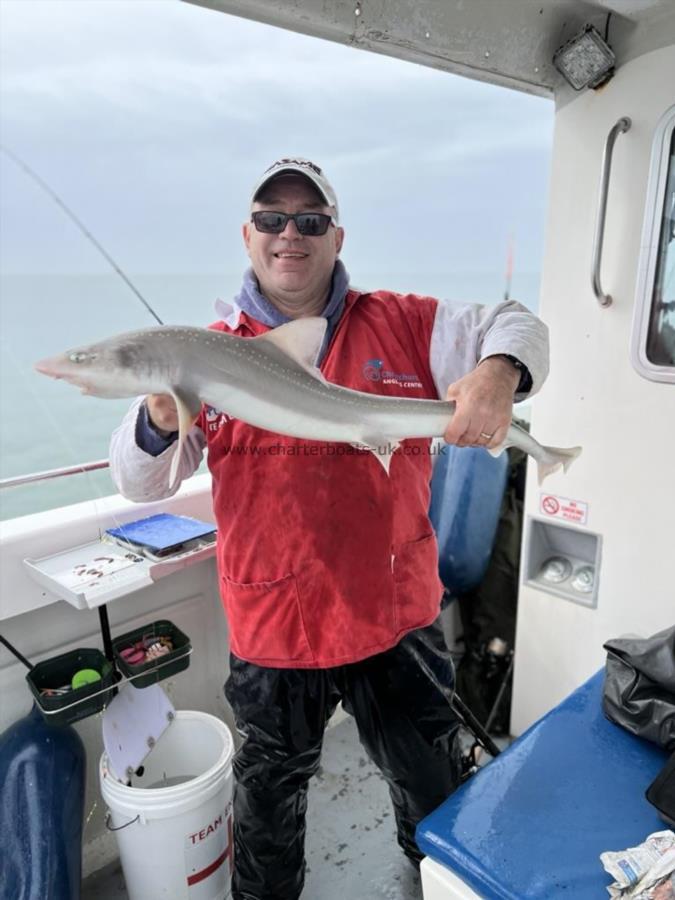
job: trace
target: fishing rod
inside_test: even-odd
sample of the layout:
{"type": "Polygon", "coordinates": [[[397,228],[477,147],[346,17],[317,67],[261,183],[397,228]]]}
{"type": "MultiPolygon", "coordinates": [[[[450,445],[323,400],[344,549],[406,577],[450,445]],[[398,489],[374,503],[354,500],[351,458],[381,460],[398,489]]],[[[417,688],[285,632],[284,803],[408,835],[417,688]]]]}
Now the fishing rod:
{"type": "Polygon", "coordinates": [[[454,687],[448,687],[443,682],[434,672],[431,666],[416,647],[411,643],[404,642],[402,645],[415,660],[430,681],[441,693],[452,710],[466,729],[472,733],[477,742],[495,759],[500,754],[500,750],[481,723],[461,699],[454,687]]]}
{"type": "Polygon", "coordinates": [[[0,644],[4,645],[18,660],[30,670],[34,669],[34,665],[28,660],[0,633],[0,644]]]}
{"type": "Polygon", "coordinates": [[[505,278],[505,284],[504,301],[510,301],[510,296],[513,270],[513,246],[514,244],[513,235],[510,235],[507,250],[507,256],[505,278]]]}
{"type": "Polygon", "coordinates": [[[110,255],[84,224],[55,191],[26,163],[14,152],[5,145],[0,144],[0,149],[40,187],[56,203],[100,253],[133,292],[160,325],[164,324],[150,304],[143,296],[118,264],[110,255]]]}

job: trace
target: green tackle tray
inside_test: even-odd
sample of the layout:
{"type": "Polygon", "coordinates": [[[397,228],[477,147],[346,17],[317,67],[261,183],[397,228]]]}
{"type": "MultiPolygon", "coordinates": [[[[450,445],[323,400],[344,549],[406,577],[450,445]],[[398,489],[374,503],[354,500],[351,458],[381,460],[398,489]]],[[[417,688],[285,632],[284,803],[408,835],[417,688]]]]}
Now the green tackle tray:
{"type": "Polygon", "coordinates": [[[131,679],[131,684],[138,688],[147,687],[188,668],[192,649],[190,638],[168,620],[160,620],[126,633],[113,640],[113,654],[118,668],[126,678],[131,679]],[[165,636],[171,639],[174,649],[158,659],[135,665],[130,664],[119,654],[124,650],[149,636],[165,636]]]}
{"type": "Polygon", "coordinates": [[[114,677],[113,667],[100,650],[93,648],[80,648],[37,663],[27,674],[26,680],[39,709],[48,722],[61,725],[73,723],[101,711],[113,697],[114,677]],[[40,693],[42,689],[58,688],[70,683],[74,674],[81,669],[93,669],[101,673],[101,680],[56,696],[46,696],[40,693]]]}

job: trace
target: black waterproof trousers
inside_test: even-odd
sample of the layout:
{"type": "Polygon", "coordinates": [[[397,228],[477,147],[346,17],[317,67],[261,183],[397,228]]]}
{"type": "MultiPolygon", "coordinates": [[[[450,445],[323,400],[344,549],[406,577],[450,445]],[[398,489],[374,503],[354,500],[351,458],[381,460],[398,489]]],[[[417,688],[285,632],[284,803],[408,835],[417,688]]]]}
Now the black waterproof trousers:
{"type": "Polygon", "coordinates": [[[406,855],[416,862],[422,858],[414,839],[416,823],[435,808],[459,785],[458,721],[449,704],[454,684],[453,666],[439,622],[407,634],[396,647],[360,662],[328,669],[285,669],[260,667],[231,656],[231,674],[224,687],[244,743],[234,757],[234,859],[233,900],[299,900],[305,877],[304,845],[308,782],[319,766],[324,729],[338,702],[355,718],[361,743],[388,783],[397,822],[398,841],[406,855]]]}

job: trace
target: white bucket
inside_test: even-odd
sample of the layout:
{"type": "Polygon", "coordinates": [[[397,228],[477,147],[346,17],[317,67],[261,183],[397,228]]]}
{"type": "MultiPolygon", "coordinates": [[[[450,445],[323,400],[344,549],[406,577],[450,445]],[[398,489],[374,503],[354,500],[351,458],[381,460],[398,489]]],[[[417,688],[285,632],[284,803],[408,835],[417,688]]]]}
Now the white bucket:
{"type": "Polygon", "coordinates": [[[106,752],[102,755],[99,768],[101,791],[110,812],[109,828],[115,829],[129,900],[224,900],[229,897],[233,854],[232,827],[232,773],[233,739],[227,726],[215,717],[198,711],[177,711],[175,718],[144,761],[142,776],[134,775],[130,786],[120,783],[110,771],[106,752]]]}

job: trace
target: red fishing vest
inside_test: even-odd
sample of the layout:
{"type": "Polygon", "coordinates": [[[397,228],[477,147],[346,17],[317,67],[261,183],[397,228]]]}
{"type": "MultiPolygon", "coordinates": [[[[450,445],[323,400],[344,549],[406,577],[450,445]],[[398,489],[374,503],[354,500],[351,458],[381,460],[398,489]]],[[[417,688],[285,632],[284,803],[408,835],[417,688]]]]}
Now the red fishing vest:
{"type": "MultiPolygon", "coordinates": [[[[222,599],[229,625],[231,650],[236,656],[259,665],[288,668],[323,668],[354,662],[393,647],[407,631],[430,624],[438,615],[442,588],[438,575],[437,545],[428,516],[431,464],[428,439],[406,439],[392,457],[389,477],[373,454],[347,445],[291,438],[248,425],[206,407],[198,423],[207,437],[209,466],[213,477],[213,501],[218,529],[217,558],[222,599]]],[[[429,347],[436,307],[434,299],[380,292],[365,294],[349,291],[342,315],[320,368],[328,380],[363,392],[421,398],[437,398],[429,364],[429,347]]],[[[213,328],[248,337],[264,333],[269,328],[243,313],[234,331],[220,321],[213,328]]]]}

